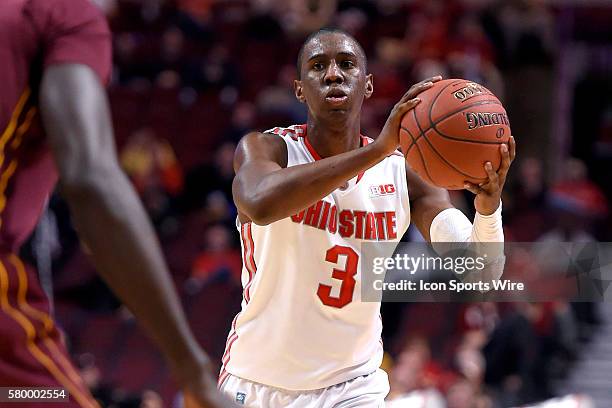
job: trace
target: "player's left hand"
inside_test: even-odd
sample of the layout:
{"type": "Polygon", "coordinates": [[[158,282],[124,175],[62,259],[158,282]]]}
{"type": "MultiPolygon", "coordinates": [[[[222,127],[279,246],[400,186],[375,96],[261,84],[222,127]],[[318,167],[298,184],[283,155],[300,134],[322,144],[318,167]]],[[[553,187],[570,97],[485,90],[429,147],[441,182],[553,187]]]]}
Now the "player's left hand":
{"type": "Polygon", "coordinates": [[[507,145],[502,143],[500,146],[500,151],[502,158],[500,169],[495,173],[490,162],[485,163],[484,168],[488,176],[487,180],[477,185],[466,181],[464,187],[471,192],[476,195],[474,202],[476,211],[482,215],[490,215],[494,213],[498,207],[501,201],[501,195],[509,168],[516,155],[516,143],[514,137],[511,136],[507,145]]]}

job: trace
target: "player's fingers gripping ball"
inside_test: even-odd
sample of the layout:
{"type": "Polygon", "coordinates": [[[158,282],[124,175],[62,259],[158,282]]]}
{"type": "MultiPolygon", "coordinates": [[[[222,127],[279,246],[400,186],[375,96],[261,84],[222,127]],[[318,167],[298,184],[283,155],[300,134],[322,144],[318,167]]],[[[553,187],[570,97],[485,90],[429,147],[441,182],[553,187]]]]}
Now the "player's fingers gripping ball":
{"type": "Polygon", "coordinates": [[[433,86],[417,95],[422,102],[401,118],[400,139],[401,148],[411,168],[425,180],[435,185],[448,189],[463,189],[466,180],[477,185],[487,181],[488,177],[484,165],[490,161],[495,172],[501,165],[500,144],[508,144],[511,133],[508,116],[500,101],[491,91],[479,84],[463,79],[448,79],[433,83],[433,86]]]}

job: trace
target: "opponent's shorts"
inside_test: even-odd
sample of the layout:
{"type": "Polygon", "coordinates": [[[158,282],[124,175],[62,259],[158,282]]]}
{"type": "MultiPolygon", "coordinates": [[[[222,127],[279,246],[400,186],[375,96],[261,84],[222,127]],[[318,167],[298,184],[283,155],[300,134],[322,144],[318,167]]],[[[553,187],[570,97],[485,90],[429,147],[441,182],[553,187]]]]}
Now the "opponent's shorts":
{"type": "Polygon", "coordinates": [[[21,408],[38,408],[42,406],[49,408],[98,408],[98,405],[83,382],[78,372],[71,362],[59,331],[49,314],[49,302],[39,283],[37,275],[32,269],[27,267],[14,253],[0,253],[0,387],[52,387],[65,389],[69,395],[69,402],[23,402],[15,405],[21,408]]]}

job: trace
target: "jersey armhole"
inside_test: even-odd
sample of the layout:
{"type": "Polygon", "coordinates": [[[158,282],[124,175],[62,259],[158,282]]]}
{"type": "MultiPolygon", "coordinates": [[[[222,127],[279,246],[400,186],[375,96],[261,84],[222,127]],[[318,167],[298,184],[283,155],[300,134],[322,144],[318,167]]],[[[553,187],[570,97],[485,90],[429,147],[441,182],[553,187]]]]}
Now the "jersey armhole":
{"type": "MultiPolygon", "coordinates": [[[[267,134],[279,137],[281,139],[282,139],[285,144],[285,149],[286,155],[285,159],[286,165],[284,168],[290,167],[290,163],[289,144],[290,143],[287,137],[292,137],[289,135],[284,135],[279,132],[275,131],[277,129],[284,130],[281,128],[273,128],[273,129],[262,132],[263,134],[267,134]]],[[[297,139],[293,139],[296,140],[297,142],[297,139]]]]}
{"type": "Polygon", "coordinates": [[[406,208],[408,213],[408,217],[410,217],[410,208],[411,210],[410,201],[410,187],[408,184],[407,176],[407,172],[406,168],[407,164],[403,155],[402,156],[402,161],[400,166],[401,180],[402,185],[405,192],[406,198],[406,208]]]}

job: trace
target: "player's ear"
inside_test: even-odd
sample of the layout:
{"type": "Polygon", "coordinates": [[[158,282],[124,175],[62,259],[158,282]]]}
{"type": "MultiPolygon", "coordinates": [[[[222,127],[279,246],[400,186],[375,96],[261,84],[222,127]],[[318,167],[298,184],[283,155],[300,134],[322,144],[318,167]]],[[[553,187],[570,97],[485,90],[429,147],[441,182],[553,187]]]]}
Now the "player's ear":
{"type": "Polygon", "coordinates": [[[367,76],[366,74],[365,93],[365,98],[367,99],[371,97],[373,93],[374,89],[373,80],[373,76],[372,74],[368,74],[367,76]]]}
{"type": "Polygon", "coordinates": [[[302,81],[298,80],[294,80],[294,91],[295,95],[299,102],[304,103],[305,103],[305,97],[303,93],[302,81]]]}

